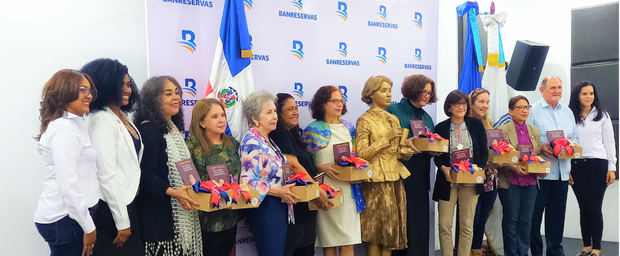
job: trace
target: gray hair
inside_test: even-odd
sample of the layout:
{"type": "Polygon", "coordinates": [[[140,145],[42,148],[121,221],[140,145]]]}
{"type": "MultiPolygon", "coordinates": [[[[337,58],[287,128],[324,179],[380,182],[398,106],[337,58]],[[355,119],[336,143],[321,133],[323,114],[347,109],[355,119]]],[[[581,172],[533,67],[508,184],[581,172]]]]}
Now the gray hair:
{"type": "Polygon", "coordinates": [[[275,102],[275,97],[272,93],[265,91],[255,91],[246,98],[243,103],[244,113],[246,117],[250,124],[250,128],[255,126],[253,119],[258,120],[262,109],[262,104],[265,102],[275,102]]]}
{"type": "Polygon", "coordinates": [[[562,81],[560,77],[556,76],[551,76],[543,78],[542,82],[541,83],[540,88],[545,88],[546,86],[546,84],[549,79],[556,78],[562,83],[562,81]]]}

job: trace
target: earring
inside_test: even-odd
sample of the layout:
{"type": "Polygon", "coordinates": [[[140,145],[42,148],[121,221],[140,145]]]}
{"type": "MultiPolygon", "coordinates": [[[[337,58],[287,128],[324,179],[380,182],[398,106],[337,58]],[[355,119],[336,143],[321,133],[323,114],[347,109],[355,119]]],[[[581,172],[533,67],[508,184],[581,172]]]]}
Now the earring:
{"type": "Polygon", "coordinates": [[[199,126],[204,129],[206,128],[206,127],[202,125],[199,126]]]}

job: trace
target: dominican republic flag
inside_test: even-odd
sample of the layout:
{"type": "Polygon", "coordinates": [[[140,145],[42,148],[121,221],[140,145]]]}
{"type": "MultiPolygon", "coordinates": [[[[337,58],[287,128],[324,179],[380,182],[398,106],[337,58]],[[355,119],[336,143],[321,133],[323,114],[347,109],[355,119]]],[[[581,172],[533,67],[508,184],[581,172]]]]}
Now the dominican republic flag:
{"type": "Polygon", "coordinates": [[[225,105],[228,123],[227,132],[229,131],[236,140],[241,141],[242,137],[248,130],[248,123],[243,112],[243,102],[248,95],[253,92],[254,88],[252,69],[250,65],[252,56],[251,45],[251,37],[248,31],[247,22],[244,9],[243,0],[226,0],[223,11],[218,42],[215,51],[210,77],[205,96],[207,98],[217,98],[225,105]]]}

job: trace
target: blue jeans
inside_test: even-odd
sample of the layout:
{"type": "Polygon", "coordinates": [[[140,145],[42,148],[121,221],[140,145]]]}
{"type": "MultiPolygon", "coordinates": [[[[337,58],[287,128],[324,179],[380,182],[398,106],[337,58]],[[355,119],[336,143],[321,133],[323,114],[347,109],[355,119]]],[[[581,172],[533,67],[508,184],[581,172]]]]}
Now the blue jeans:
{"type": "Polygon", "coordinates": [[[485,226],[497,196],[497,189],[481,193],[479,196],[475,214],[474,218],[473,231],[473,237],[471,249],[481,249],[482,244],[483,240],[485,226]]]}
{"type": "Polygon", "coordinates": [[[504,245],[504,255],[509,256],[527,256],[530,244],[530,238],[532,221],[532,217],[538,191],[537,185],[523,186],[510,185],[509,189],[499,189],[499,196],[502,204],[503,210],[502,228],[504,245]]]}
{"type": "Polygon", "coordinates": [[[530,248],[533,256],[543,256],[543,248],[542,237],[540,231],[543,212],[545,213],[545,226],[546,256],[564,256],[562,242],[564,227],[566,206],[568,186],[568,181],[552,180],[539,180],[539,192],[537,196],[532,219],[532,228],[530,248]]]}
{"type": "Polygon", "coordinates": [[[76,221],[67,216],[53,223],[47,224],[34,223],[39,233],[48,244],[51,251],[51,256],[66,256],[81,255],[83,248],[83,230],[76,221]]]}

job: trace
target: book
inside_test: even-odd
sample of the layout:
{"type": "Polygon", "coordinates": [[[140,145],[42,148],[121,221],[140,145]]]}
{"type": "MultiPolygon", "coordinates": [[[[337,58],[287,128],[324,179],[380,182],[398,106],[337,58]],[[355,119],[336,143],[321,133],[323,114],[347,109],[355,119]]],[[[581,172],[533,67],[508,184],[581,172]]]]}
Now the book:
{"type": "Polygon", "coordinates": [[[420,135],[421,133],[428,132],[429,130],[424,124],[422,120],[410,120],[410,124],[412,133],[414,137],[416,137],[420,135]]]}
{"type": "Polygon", "coordinates": [[[551,131],[547,131],[546,133],[547,137],[547,141],[551,142],[552,141],[557,139],[561,139],[565,138],[564,135],[563,130],[553,130],[551,131]]]}
{"type": "Polygon", "coordinates": [[[505,139],[501,130],[499,129],[488,129],[487,131],[486,129],[487,143],[487,147],[490,147],[494,142],[496,143],[502,140],[506,140],[505,139]]]}
{"type": "Polygon", "coordinates": [[[209,179],[213,180],[217,182],[221,185],[225,182],[231,183],[231,176],[229,172],[226,164],[218,164],[214,165],[210,165],[206,167],[208,175],[209,175],[209,179]]]}
{"type": "Polygon", "coordinates": [[[457,163],[462,161],[466,161],[470,159],[470,156],[469,149],[463,149],[461,150],[453,151],[451,155],[452,157],[451,159],[452,163],[457,163]]]}
{"type": "Polygon", "coordinates": [[[186,159],[175,163],[176,166],[181,177],[183,181],[184,185],[188,185],[190,186],[200,181],[200,176],[199,176],[197,171],[191,158],[190,159],[186,159]]]}
{"type": "Polygon", "coordinates": [[[343,143],[333,145],[333,147],[334,161],[337,163],[341,161],[339,160],[343,157],[341,156],[348,157],[351,155],[350,146],[351,145],[347,142],[343,143]]]}

